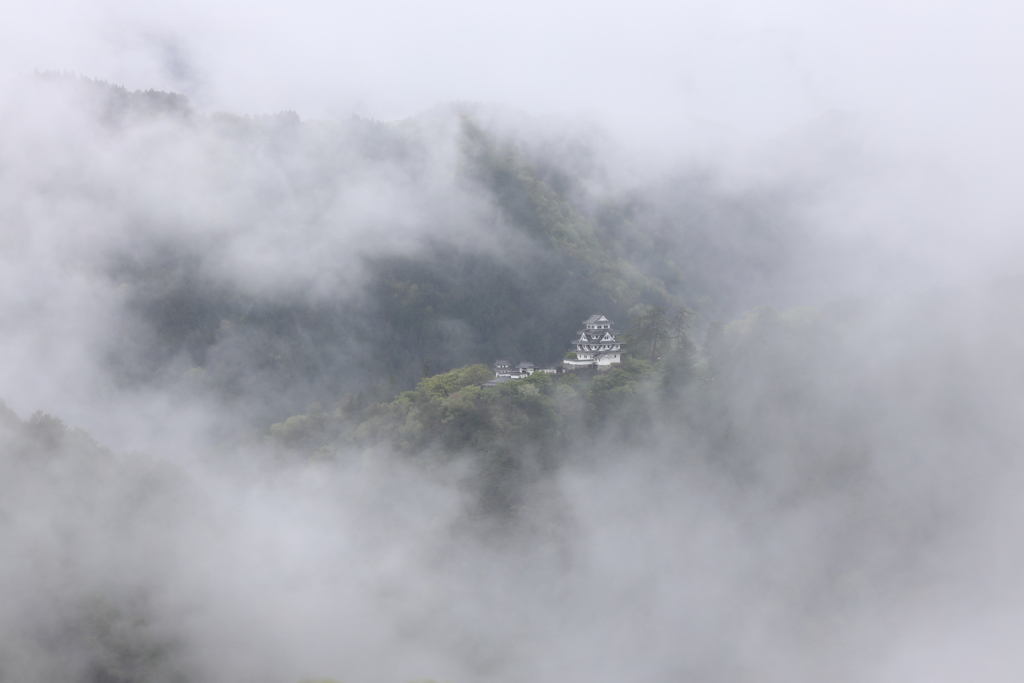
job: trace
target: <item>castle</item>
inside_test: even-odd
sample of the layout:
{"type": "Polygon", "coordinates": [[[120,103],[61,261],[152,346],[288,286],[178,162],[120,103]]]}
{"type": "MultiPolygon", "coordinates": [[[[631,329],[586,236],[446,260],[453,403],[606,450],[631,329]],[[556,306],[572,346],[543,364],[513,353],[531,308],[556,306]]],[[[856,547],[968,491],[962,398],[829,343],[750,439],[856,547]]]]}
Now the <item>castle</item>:
{"type": "Polygon", "coordinates": [[[571,371],[594,368],[607,370],[613,365],[621,362],[622,347],[624,343],[616,339],[617,331],[613,329],[612,322],[602,315],[595,314],[583,322],[585,328],[577,332],[572,343],[576,348],[575,359],[566,358],[563,362],[563,368],[567,371],[571,371]]]}
{"type": "Polygon", "coordinates": [[[615,364],[620,363],[624,344],[616,338],[618,332],[614,330],[612,322],[603,315],[596,314],[583,321],[584,329],[577,332],[571,344],[575,347],[575,351],[570,350],[560,368],[536,368],[531,362],[523,362],[512,368],[510,362],[504,359],[496,361],[494,366],[495,378],[482,386],[486,387],[493,386],[513,380],[525,378],[536,372],[552,374],[585,370],[608,370],[615,364]]]}

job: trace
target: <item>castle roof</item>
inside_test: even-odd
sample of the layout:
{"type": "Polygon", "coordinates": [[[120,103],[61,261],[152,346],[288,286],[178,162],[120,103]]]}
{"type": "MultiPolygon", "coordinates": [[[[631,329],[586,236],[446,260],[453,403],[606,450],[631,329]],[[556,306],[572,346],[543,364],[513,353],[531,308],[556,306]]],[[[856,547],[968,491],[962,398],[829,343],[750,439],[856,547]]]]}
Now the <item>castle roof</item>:
{"type": "Polygon", "coordinates": [[[569,343],[576,348],[576,353],[570,358],[566,358],[562,363],[563,368],[576,369],[609,365],[619,363],[624,350],[625,343],[615,338],[621,333],[617,330],[612,329],[613,323],[605,315],[596,314],[583,321],[585,329],[577,331],[575,339],[569,343]]]}
{"type": "Polygon", "coordinates": [[[623,333],[620,331],[608,328],[609,329],[586,329],[577,331],[575,335],[581,335],[585,334],[592,335],[599,335],[610,334],[613,336],[618,335],[623,333]]]}

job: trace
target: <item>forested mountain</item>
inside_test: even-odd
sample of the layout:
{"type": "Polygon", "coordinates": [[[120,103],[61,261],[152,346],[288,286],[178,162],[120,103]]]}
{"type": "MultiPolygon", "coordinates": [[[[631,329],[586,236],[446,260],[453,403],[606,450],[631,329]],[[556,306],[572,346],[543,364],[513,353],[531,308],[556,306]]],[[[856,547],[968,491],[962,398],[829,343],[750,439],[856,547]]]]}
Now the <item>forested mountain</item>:
{"type": "MultiPolygon", "coordinates": [[[[96,263],[122,300],[117,315],[129,333],[107,342],[106,361],[121,385],[178,385],[240,400],[248,410],[263,400],[262,417],[285,416],[314,401],[329,402],[340,392],[386,397],[413,386],[422,376],[504,356],[548,365],[560,359],[578,322],[597,310],[625,324],[637,306],[688,307],[699,313],[698,326],[736,311],[746,298],[732,280],[734,271],[770,279],[783,266],[789,232],[783,195],[718,191],[706,174],[687,173],[655,187],[608,188],[608,171],[584,138],[557,143],[499,122],[503,113],[472,106],[446,106],[394,124],[355,119],[337,122],[300,121],[294,114],[250,117],[195,114],[181,95],[126,90],[93,81],[46,77],[43,85],[84,90],[90,111],[120,154],[140,155],[138,177],[91,177],[82,192],[157,193],[145,209],[117,217],[118,239],[104,245],[96,263]],[[284,277],[253,250],[269,249],[297,269],[284,277]]],[[[74,159],[80,173],[88,174],[96,158],[74,159]]]]}
{"type": "MultiPolygon", "coordinates": [[[[0,414],[0,463],[5,489],[0,541],[22,549],[2,563],[9,586],[32,586],[0,610],[0,625],[13,635],[0,650],[6,676],[38,671],[41,660],[59,680],[200,681],[269,670],[297,681],[296,670],[337,677],[378,667],[411,680],[409,669],[380,664],[379,653],[410,641],[451,658],[462,673],[529,669],[535,656],[565,656],[565,626],[603,644],[602,653],[575,651],[608,662],[643,645],[606,628],[627,614],[713,641],[717,647],[678,650],[674,638],[658,647],[685,671],[728,670],[741,679],[757,680],[767,652],[747,653],[737,641],[733,619],[748,619],[751,602],[772,612],[772,653],[782,648],[802,677],[814,676],[820,642],[853,671],[884,654],[917,613],[966,590],[978,600],[989,600],[984,584],[964,584],[963,562],[973,575],[999,575],[986,558],[1019,549],[1017,542],[971,545],[974,556],[937,565],[979,524],[1003,533],[1013,529],[1024,344],[1021,281],[1007,280],[973,291],[935,291],[903,307],[863,301],[780,313],[765,306],[710,332],[699,357],[677,341],[656,361],[634,359],[605,374],[534,377],[480,389],[490,370],[474,365],[421,379],[416,388],[382,404],[351,398],[335,410],[317,407],[270,427],[260,440],[217,453],[198,482],[177,467],[139,455],[117,455],[41,412],[22,422],[5,408],[0,414]],[[359,623],[398,624],[410,631],[394,638],[365,628],[330,646],[345,651],[345,664],[323,654],[307,630],[344,620],[324,597],[366,612],[359,623]],[[541,629],[541,637],[518,636],[507,664],[476,660],[477,649],[507,647],[508,628],[541,629]],[[444,601],[468,599],[488,617],[448,613],[444,601]],[[724,625],[694,615],[699,608],[731,616],[724,625]],[[253,647],[268,638],[299,656],[253,647]],[[517,611],[496,619],[509,589],[517,611]],[[55,648],[75,655],[53,661],[40,654],[55,648]],[[650,508],[671,520],[651,525],[650,508]],[[597,553],[631,547],[635,555],[597,553]],[[610,592],[631,599],[598,600],[610,592]],[[992,483],[1005,477],[1011,493],[992,483]]],[[[433,658],[413,657],[401,662],[432,673],[433,658]]]]}
{"type": "Polygon", "coordinates": [[[952,287],[874,288],[872,296],[833,298],[824,277],[801,289],[801,259],[824,252],[807,229],[806,189],[780,182],[725,183],[712,168],[632,170],[593,131],[581,132],[482,106],[446,105],[402,121],[303,121],[295,113],[249,116],[200,112],[181,96],[48,74],[22,84],[0,103],[0,338],[9,404],[0,413],[0,683],[205,683],[209,681],[396,683],[418,680],[477,681],[903,681],[906,661],[1014,622],[1019,581],[1024,382],[1024,285],[1019,277],[985,278],[952,287]],[[626,334],[625,361],[607,372],[536,376],[484,388],[496,358],[555,365],[567,351],[580,320],[604,313],[626,334]]]}

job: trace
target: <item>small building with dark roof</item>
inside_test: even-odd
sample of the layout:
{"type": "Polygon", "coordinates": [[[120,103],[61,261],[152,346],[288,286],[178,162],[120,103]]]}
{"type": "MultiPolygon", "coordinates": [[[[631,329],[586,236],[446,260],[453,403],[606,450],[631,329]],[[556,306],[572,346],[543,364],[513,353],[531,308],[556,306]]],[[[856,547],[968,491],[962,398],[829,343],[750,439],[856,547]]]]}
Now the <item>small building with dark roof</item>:
{"type": "Polygon", "coordinates": [[[494,365],[495,379],[489,381],[480,386],[485,387],[490,387],[499,385],[511,380],[523,379],[537,372],[549,374],[557,374],[558,370],[554,368],[537,368],[533,363],[526,361],[520,363],[513,369],[509,361],[504,359],[496,360],[494,365]]]}

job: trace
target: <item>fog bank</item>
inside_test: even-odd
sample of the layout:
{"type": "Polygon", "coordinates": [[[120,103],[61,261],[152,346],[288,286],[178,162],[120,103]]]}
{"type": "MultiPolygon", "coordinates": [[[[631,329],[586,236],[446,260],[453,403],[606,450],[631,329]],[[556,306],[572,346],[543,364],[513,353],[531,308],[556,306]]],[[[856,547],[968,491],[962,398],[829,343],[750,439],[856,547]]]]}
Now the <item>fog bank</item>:
{"type": "Polygon", "coordinates": [[[523,7],[514,12],[391,5],[355,17],[302,2],[290,9],[92,4],[21,10],[0,34],[0,284],[0,418],[0,681],[186,681],[641,680],[860,681],[1018,680],[1021,442],[1020,150],[1014,13],[997,6],[916,8],[733,4],[720,9],[638,7],[626,22],[615,8],[523,7]],[[652,307],[693,310],[691,333],[701,350],[685,378],[655,372],[615,394],[620,411],[587,423],[582,392],[554,392],[562,441],[447,451],[439,441],[410,454],[387,439],[309,453],[273,440],[269,424],[302,414],[342,414],[347,404],[369,411],[436,372],[502,357],[556,364],[580,319],[601,311],[621,325],[652,307]],[[29,71],[71,67],[127,86],[29,71]]]}

